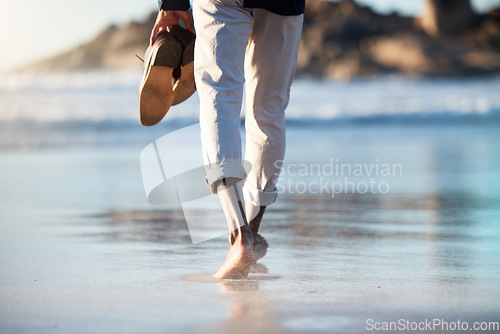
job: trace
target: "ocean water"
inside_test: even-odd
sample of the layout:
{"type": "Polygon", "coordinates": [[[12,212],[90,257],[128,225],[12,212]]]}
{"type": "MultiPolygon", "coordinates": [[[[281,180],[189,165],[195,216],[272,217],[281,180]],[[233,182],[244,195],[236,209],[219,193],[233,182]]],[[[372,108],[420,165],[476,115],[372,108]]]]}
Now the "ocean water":
{"type": "MultiPolygon", "coordinates": [[[[380,322],[404,319],[418,322],[430,319],[476,322],[499,321],[500,271],[500,79],[412,81],[386,78],[339,83],[301,79],[294,83],[288,116],[287,153],[279,185],[279,200],[268,209],[261,228],[271,247],[251,280],[215,282],[205,279],[221,265],[228,247],[225,236],[193,246],[181,208],[154,206],[147,202],[142,181],[139,157],[143,148],[158,137],[197,122],[197,97],[170,111],[163,123],[148,129],[137,124],[137,84],[140,73],[93,73],[70,76],[5,76],[0,83],[0,333],[96,332],[101,333],[158,333],[163,332],[244,333],[366,333],[369,319],[380,322]]],[[[196,154],[188,148],[179,151],[179,160],[196,154]]],[[[452,333],[457,330],[439,328],[439,332],[452,333]]]]}

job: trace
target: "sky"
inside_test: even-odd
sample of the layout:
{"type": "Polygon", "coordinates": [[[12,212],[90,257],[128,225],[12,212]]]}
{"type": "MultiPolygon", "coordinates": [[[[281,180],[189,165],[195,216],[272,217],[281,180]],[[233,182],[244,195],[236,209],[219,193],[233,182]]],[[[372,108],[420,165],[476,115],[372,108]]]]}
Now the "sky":
{"type": "MultiPolygon", "coordinates": [[[[47,0],[26,2],[18,0],[0,0],[0,71],[5,72],[35,61],[55,55],[91,40],[94,36],[110,24],[123,24],[131,20],[142,20],[152,11],[157,10],[157,0],[47,0]]],[[[396,11],[405,15],[416,15],[422,10],[425,0],[356,0],[370,6],[380,12],[396,11]]],[[[494,6],[500,6],[500,0],[472,0],[474,8],[479,11],[484,11],[494,6]]]]}

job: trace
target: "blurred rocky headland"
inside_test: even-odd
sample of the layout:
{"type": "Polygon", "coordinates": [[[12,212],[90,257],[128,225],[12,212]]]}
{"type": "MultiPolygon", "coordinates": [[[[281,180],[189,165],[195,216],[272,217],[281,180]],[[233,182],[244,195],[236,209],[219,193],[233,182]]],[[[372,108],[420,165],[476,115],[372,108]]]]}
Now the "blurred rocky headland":
{"type": "MultiPolygon", "coordinates": [[[[500,70],[500,8],[494,8],[484,14],[477,14],[472,9],[469,0],[426,0],[424,12],[418,17],[407,17],[394,13],[387,15],[378,14],[368,7],[359,5],[354,0],[341,0],[336,2],[313,0],[307,1],[297,75],[343,80],[359,77],[369,77],[377,75],[400,75],[416,77],[467,77],[499,74],[500,70]]],[[[111,25],[91,41],[63,54],[26,66],[23,71],[43,72],[54,71],[62,72],[107,69],[141,69],[143,64],[134,55],[143,55],[148,45],[149,35],[157,14],[153,13],[142,22],[132,22],[122,27],[111,25]]]]}

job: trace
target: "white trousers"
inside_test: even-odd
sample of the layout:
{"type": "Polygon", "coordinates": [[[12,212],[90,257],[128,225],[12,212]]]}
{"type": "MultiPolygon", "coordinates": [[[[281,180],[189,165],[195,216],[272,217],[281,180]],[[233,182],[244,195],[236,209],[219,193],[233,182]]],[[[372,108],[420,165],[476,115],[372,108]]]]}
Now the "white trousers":
{"type": "Polygon", "coordinates": [[[207,169],[206,182],[216,194],[216,182],[224,178],[247,179],[243,188],[245,200],[255,205],[267,206],[273,203],[277,198],[276,185],[285,152],[285,110],[289,101],[290,89],[295,72],[303,20],[303,16],[281,16],[262,9],[251,9],[243,7],[243,0],[193,0],[193,16],[197,35],[195,47],[195,79],[200,101],[200,116],[201,136],[205,165],[207,169]],[[240,116],[242,104],[244,84],[246,88],[246,106],[245,125],[246,135],[245,160],[251,164],[251,169],[247,174],[242,165],[242,148],[240,132],[240,116]]]}

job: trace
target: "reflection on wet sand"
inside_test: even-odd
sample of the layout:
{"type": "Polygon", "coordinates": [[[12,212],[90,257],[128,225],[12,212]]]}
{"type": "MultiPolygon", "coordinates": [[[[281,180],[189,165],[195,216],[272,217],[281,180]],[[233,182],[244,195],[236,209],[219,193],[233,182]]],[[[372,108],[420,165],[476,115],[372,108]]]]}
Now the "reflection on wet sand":
{"type": "Polygon", "coordinates": [[[162,247],[161,253],[156,254],[158,261],[168,258],[168,271],[179,277],[195,273],[184,280],[187,289],[204,289],[201,285],[217,285],[227,301],[229,318],[210,327],[203,327],[207,332],[230,333],[238,329],[240,333],[255,332],[256,325],[260,332],[279,333],[285,328],[331,328],[337,325],[352,329],[362,329],[358,314],[374,312],[390,314],[396,310],[428,310],[431,304],[437,309],[444,306],[462,310],[465,301],[474,306],[476,313],[493,308],[500,289],[497,278],[500,228],[486,215],[495,209],[495,204],[472,193],[442,191],[423,194],[401,193],[382,196],[368,195],[351,195],[337,196],[334,200],[326,196],[282,196],[279,203],[267,212],[261,231],[270,243],[269,253],[262,261],[267,265],[254,268],[254,278],[247,281],[216,281],[210,277],[225,254],[226,237],[193,246],[182,213],[178,211],[134,211],[108,212],[97,217],[100,229],[85,236],[112,243],[158,244],[162,247]],[[295,319],[289,305],[304,312],[304,317],[295,319]],[[326,310],[324,306],[315,311],[314,306],[329,304],[333,308],[326,310]],[[286,316],[281,317],[278,309],[284,309],[286,316]],[[269,280],[273,275],[280,275],[279,279],[269,280]]]}
{"type": "Polygon", "coordinates": [[[99,224],[104,224],[107,228],[94,233],[89,233],[87,236],[100,239],[109,242],[134,242],[180,244],[187,245],[191,243],[191,239],[189,235],[182,210],[161,210],[139,211],[135,210],[133,211],[113,211],[91,216],[98,220],[99,224]]]}
{"type": "Polygon", "coordinates": [[[224,281],[216,284],[224,295],[228,303],[229,307],[230,317],[217,327],[220,333],[277,333],[279,326],[276,317],[269,308],[270,298],[265,292],[259,290],[259,281],[252,280],[248,281],[224,281]]]}
{"type": "Polygon", "coordinates": [[[199,333],[210,333],[227,334],[238,333],[242,334],[249,333],[281,333],[283,330],[278,316],[272,294],[258,288],[261,283],[279,279],[279,276],[267,273],[270,272],[265,265],[258,263],[251,267],[248,279],[238,280],[222,280],[214,279],[211,274],[183,276],[182,280],[189,282],[207,284],[215,284],[220,292],[222,297],[227,301],[228,311],[228,317],[222,321],[202,327],[199,333]]]}
{"type": "MultiPolygon", "coordinates": [[[[321,264],[324,259],[338,260],[339,254],[352,256],[352,261],[370,264],[376,263],[397,266],[403,261],[416,261],[426,279],[440,282],[461,280],[465,282],[478,277],[484,279],[480,273],[473,274],[483,267],[486,257],[493,255],[486,246],[493,246],[500,228],[480,216],[481,212],[495,209],[495,203],[467,193],[440,192],[423,194],[398,194],[381,196],[369,195],[350,195],[338,196],[333,200],[326,196],[283,196],[277,208],[270,208],[263,223],[263,233],[271,238],[270,250],[287,250],[290,256],[298,261],[313,255],[321,264]],[[362,254],[378,254],[377,259],[368,261],[362,254]]],[[[92,232],[87,232],[86,236],[109,242],[160,243],[168,248],[179,247],[190,247],[191,241],[182,211],[122,211],[105,213],[94,217],[102,228],[92,232]]],[[[215,248],[224,247],[224,243],[220,240],[215,248]]]]}
{"type": "MultiPolygon", "coordinates": [[[[487,263],[499,263],[497,256],[500,227],[491,220],[486,213],[496,211],[496,205],[491,200],[479,197],[472,193],[442,191],[444,192],[421,194],[396,194],[383,196],[363,195],[338,196],[334,200],[325,196],[290,196],[280,210],[270,211],[267,218],[274,222],[269,228],[277,239],[278,235],[287,234],[289,242],[285,245],[291,253],[298,257],[311,256],[319,257],[319,262],[326,267],[332,264],[322,260],[326,258],[338,263],[343,257],[352,266],[370,268],[386,268],[379,272],[394,278],[416,283],[423,280],[437,289],[447,284],[460,285],[471,288],[475,285],[497,286],[487,263]],[[411,275],[405,268],[410,268],[414,264],[411,275]]],[[[335,273],[329,277],[340,279],[353,276],[335,273]]],[[[357,281],[366,278],[365,274],[357,277],[357,281]]]]}
{"type": "Polygon", "coordinates": [[[259,284],[263,281],[277,278],[261,273],[267,272],[267,268],[263,265],[259,265],[253,268],[248,280],[219,280],[215,282],[222,295],[226,300],[229,308],[229,316],[221,322],[207,326],[204,326],[200,332],[209,333],[229,334],[236,333],[244,334],[249,333],[279,333],[283,331],[277,316],[274,311],[273,297],[267,292],[259,289],[259,284]]]}

